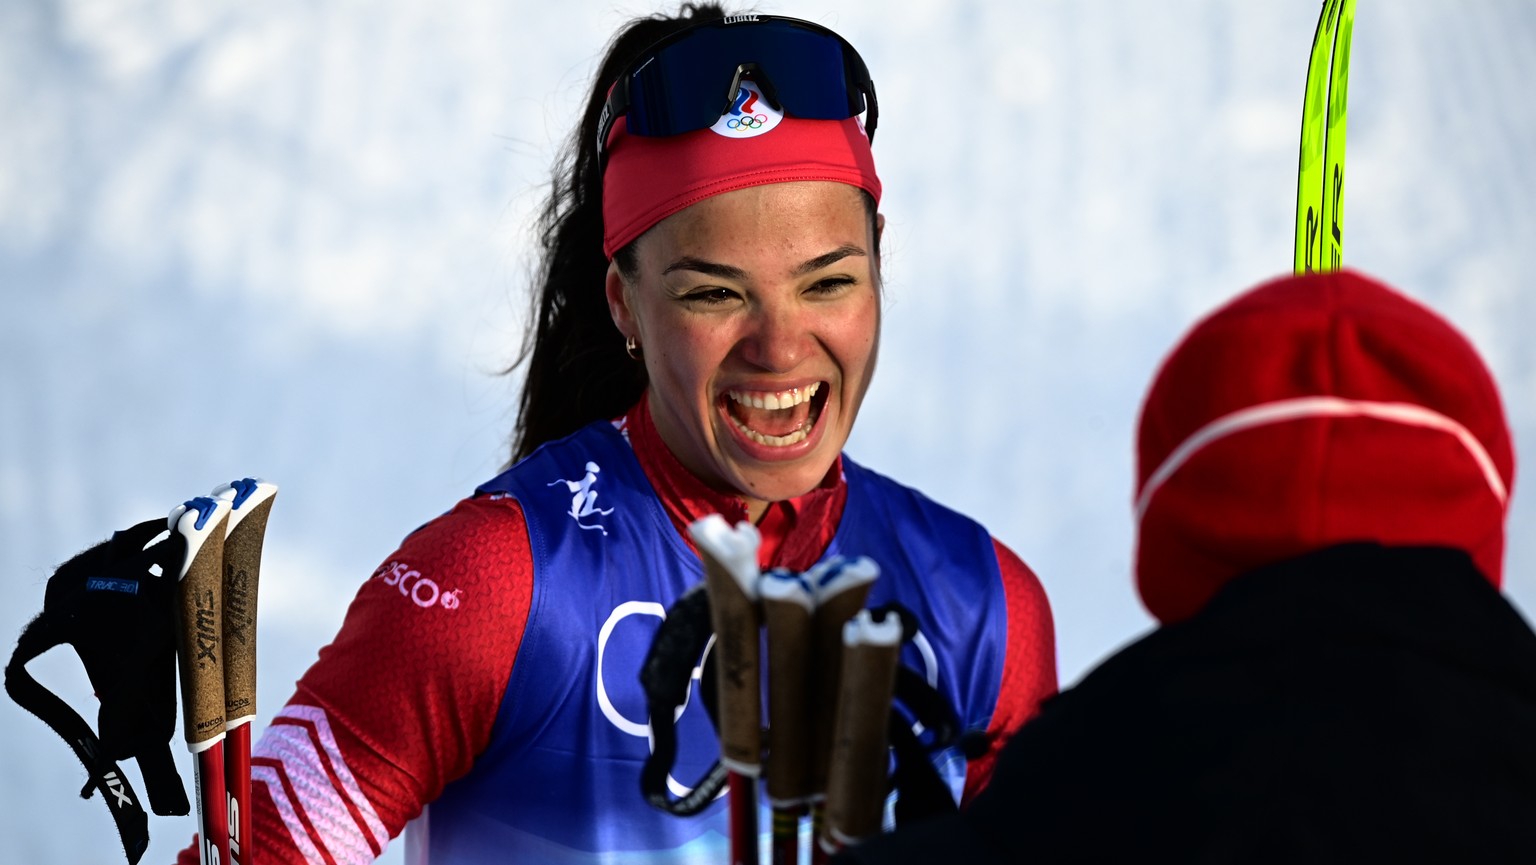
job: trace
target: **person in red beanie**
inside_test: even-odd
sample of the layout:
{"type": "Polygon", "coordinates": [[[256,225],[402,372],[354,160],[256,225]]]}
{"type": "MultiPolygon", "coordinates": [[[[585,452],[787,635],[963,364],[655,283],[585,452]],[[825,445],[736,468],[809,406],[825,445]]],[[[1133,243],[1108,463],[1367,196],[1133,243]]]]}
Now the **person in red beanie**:
{"type": "Polygon", "coordinates": [[[991,784],[962,814],[917,824],[850,850],[849,863],[1154,862],[1207,863],[1536,862],[1536,635],[1500,593],[1505,524],[1515,472],[1510,435],[1495,382],[1469,342],[1443,319],[1415,301],[1361,274],[1346,271],[1281,278],[1242,294],[1193,327],[1158,371],[1141,411],[1138,446],[1136,586],[1159,625],[1048,702],[1003,751],[991,784]]]}
{"type": "MultiPolygon", "coordinates": [[[[638,674],[666,611],[703,576],[687,526],[710,513],[758,527],[760,567],[804,571],[834,555],[873,557],[881,569],[869,602],[898,601],[914,614],[920,632],[903,661],[925,675],[958,713],[962,727],[993,743],[985,754],[953,747],[935,757],[937,775],[957,799],[983,787],[1001,743],[1057,686],[1049,604],[1034,573],[979,524],[842,455],[876,365],[881,318],[879,183],[870,146],[879,116],[872,82],[860,56],[838,34],[809,22],[689,5],[678,15],[635,19],[611,42],[572,144],[559,163],[541,221],[542,257],[511,467],[408,537],[359,590],[341,627],[255,746],[254,836],[243,845],[259,864],[372,862],[405,827],[408,859],[436,863],[721,863],[727,855],[727,802],[717,798],[696,816],[679,817],[648,804],[639,783],[655,737],[638,674]]],[[[674,720],[681,746],[667,789],[681,797],[721,754],[701,698],[693,696],[674,720]]]]}

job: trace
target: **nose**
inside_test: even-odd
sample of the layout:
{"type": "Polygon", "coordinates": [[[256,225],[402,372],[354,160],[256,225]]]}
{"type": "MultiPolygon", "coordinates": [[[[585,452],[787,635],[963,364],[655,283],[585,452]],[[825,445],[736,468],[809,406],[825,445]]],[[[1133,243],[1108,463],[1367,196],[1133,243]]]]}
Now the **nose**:
{"type": "Polygon", "coordinates": [[[814,351],[815,339],[811,331],[811,322],[806,310],[795,303],[775,302],[761,303],[752,313],[751,323],[739,347],[741,355],[748,363],[767,372],[784,373],[792,371],[814,351]]]}

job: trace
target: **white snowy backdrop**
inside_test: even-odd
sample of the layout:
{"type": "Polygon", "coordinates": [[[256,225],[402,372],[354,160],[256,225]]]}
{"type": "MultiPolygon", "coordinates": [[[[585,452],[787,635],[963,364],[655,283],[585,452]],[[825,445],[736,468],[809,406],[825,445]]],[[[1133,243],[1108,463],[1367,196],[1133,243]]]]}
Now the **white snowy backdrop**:
{"type": "MultiPolygon", "coordinates": [[[[504,458],[517,386],[494,372],[514,356],[524,321],[530,215],[607,37],[628,16],[657,8],[631,2],[200,2],[196,0],[4,0],[0,13],[0,631],[7,657],[55,565],[93,542],[232,478],[255,473],[281,484],[268,534],[261,592],[260,727],[336,628],[350,596],[402,536],[495,472],[504,458]]],[[[1137,404],[1156,363],[1190,322],[1233,293],[1289,268],[1301,94],[1319,0],[1101,0],[890,4],[876,0],[766,1],[758,8],[826,22],[860,47],[878,83],[883,115],[874,148],[885,185],[887,310],[881,367],[849,451],[985,522],[1037,569],[1054,606],[1064,684],[1150,626],[1130,584],[1132,438],[1137,404]]],[[[1536,4],[1511,0],[1359,0],[1350,91],[1344,258],[1434,305],[1472,335],[1500,379],[1522,456],[1536,458],[1536,171],[1536,4]]],[[[122,861],[105,807],[76,798],[85,774],[53,732],[7,700],[0,702],[0,861],[14,864],[122,861]]],[[[1536,518],[1526,480],[1516,484],[1507,590],[1525,611],[1536,610],[1536,518]]],[[[58,649],[30,668],[79,707],[92,701],[74,656],[58,649]]],[[[190,818],[152,818],[148,863],[168,863],[193,832],[190,818]]]]}

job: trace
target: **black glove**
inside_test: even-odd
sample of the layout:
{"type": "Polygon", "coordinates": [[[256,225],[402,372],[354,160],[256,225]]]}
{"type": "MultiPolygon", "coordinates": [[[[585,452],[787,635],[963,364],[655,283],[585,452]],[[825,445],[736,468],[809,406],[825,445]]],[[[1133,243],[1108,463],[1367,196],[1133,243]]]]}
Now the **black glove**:
{"type": "Polygon", "coordinates": [[[137,759],[154,814],[187,815],[191,809],[169,745],[176,726],[176,681],[174,609],[176,582],[185,554],[185,542],[177,533],[151,544],[167,528],[164,518],[140,523],[79,554],[59,567],[46,586],[43,611],[25,627],[5,672],[6,692],[21,706],[36,715],[64,738],[90,774],[82,798],[100,788],[117,824],[130,863],[136,863],[148,844],[147,818],[130,783],[115,761],[137,759]],[[75,649],[99,698],[98,734],[63,701],[38,683],[25,669],[26,662],[65,642],[75,649]]]}

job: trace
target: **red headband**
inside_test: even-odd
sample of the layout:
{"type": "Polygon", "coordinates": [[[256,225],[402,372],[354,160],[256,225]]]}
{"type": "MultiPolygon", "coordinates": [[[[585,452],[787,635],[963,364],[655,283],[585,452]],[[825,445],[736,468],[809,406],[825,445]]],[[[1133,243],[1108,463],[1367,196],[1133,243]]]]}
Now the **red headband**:
{"type": "Polygon", "coordinates": [[[619,118],[608,138],[608,159],[603,181],[604,252],[609,258],[658,222],[705,198],[746,187],[792,181],[831,181],[849,184],[869,192],[878,204],[881,192],[868,139],[856,117],[844,120],[809,120],[783,116],[763,103],[753,112],[724,117],[714,127],[668,137],[628,136],[625,118],[619,118]]]}

